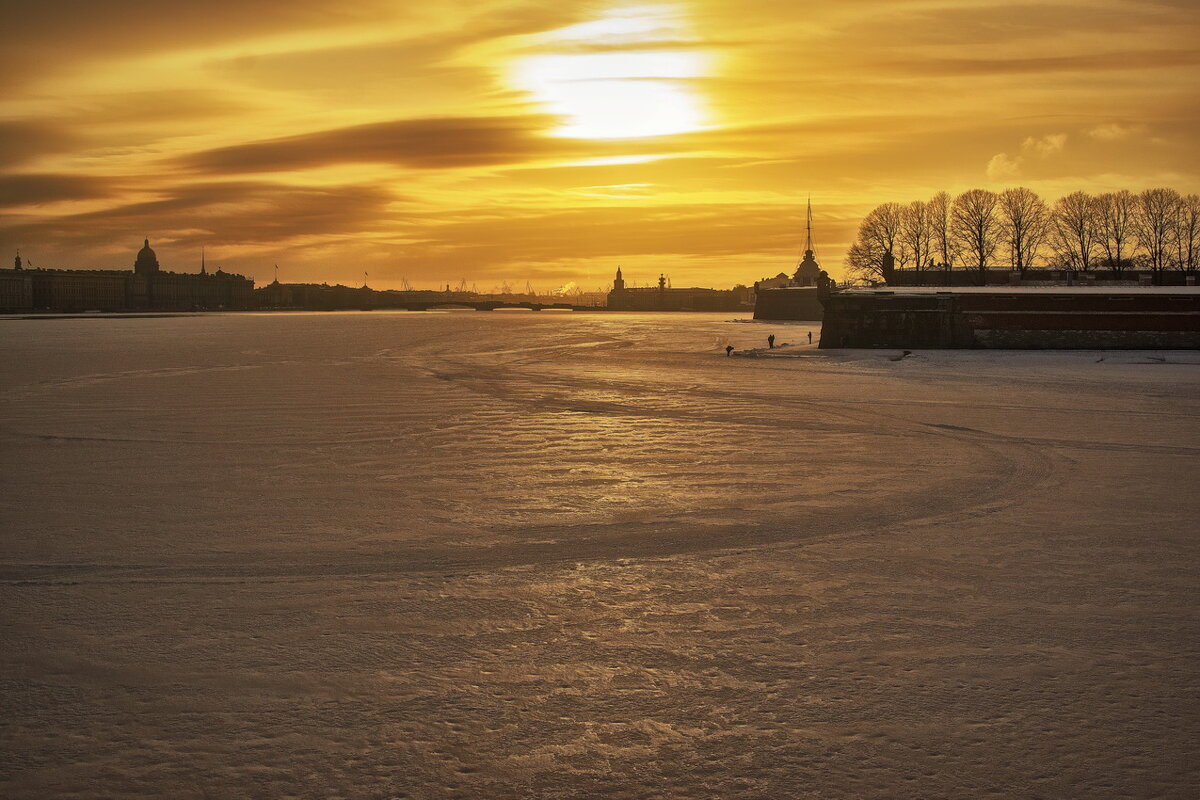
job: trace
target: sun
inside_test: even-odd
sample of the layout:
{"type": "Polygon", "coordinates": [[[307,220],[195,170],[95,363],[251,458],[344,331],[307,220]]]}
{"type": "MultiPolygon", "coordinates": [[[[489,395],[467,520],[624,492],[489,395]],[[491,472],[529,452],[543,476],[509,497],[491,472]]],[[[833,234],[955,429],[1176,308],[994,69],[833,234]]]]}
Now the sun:
{"type": "Polygon", "coordinates": [[[708,60],[704,53],[687,45],[686,29],[671,7],[643,6],[615,11],[595,21],[569,27],[546,34],[545,53],[524,57],[515,64],[513,82],[565,122],[554,134],[560,137],[607,139],[664,136],[703,129],[709,121],[694,82],[707,74],[708,60]]]}

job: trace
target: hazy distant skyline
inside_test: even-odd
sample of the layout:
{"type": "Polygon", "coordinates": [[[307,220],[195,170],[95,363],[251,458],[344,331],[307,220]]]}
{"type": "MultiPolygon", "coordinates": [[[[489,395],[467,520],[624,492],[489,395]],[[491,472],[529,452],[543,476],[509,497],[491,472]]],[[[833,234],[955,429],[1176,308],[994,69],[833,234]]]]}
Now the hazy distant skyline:
{"type": "Polygon", "coordinates": [[[727,285],[793,269],[803,243],[804,203],[812,194],[819,256],[835,275],[861,216],[880,202],[924,199],[935,192],[1026,185],[1050,199],[1066,192],[1169,186],[1189,193],[1200,190],[1195,132],[1200,116],[1200,16],[1193,2],[1044,2],[1025,4],[876,0],[800,4],[778,0],[558,4],[481,0],[429,3],[246,0],[233,6],[117,0],[5,6],[2,43],[7,56],[0,107],[0,243],[45,267],[128,267],[148,235],[165,269],[196,271],[203,246],[209,263],[268,282],[278,262],[282,280],[361,282],[365,270],[376,288],[468,281],[485,288],[505,281],[546,290],[574,281],[589,289],[608,281],[619,263],[629,279],[647,282],[666,271],[675,285],[727,285]]]}

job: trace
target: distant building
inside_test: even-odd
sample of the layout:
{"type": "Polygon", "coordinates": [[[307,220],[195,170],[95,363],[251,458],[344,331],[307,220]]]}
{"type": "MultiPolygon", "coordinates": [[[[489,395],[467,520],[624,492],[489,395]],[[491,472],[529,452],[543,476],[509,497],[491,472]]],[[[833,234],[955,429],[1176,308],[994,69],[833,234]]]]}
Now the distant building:
{"type": "Polygon", "coordinates": [[[822,271],[819,262],[816,260],[812,234],[812,208],[810,199],[806,211],[806,240],[802,258],[791,277],[782,272],[771,278],[765,278],[755,283],[754,287],[756,292],[761,289],[772,289],[790,287],[815,287],[822,271]]]}
{"type": "Polygon", "coordinates": [[[33,306],[33,282],[30,272],[18,268],[10,270],[0,270],[0,313],[7,313],[30,310],[33,306]]]}
{"type": "Polygon", "coordinates": [[[161,270],[156,254],[146,239],[135,260],[133,270],[66,270],[25,268],[17,255],[13,270],[0,270],[0,312],[45,311],[56,312],[104,311],[113,312],[139,310],[159,311],[242,310],[254,307],[253,281],[243,276],[217,271],[209,275],[204,265],[200,274],[166,272],[161,270]]]}
{"type": "Polygon", "coordinates": [[[155,252],[150,247],[148,237],[144,242],[144,246],[138,253],[134,265],[134,272],[138,275],[148,276],[147,277],[156,275],[159,271],[159,264],[155,252]]]}
{"type": "Polygon", "coordinates": [[[85,271],[36,269],[24,271],[31,278],[32,290],[32,306],[28,310],[65,312],[88,311],[119,311],[129,309],[133,274],[125,271],[111,270],[89,270],[85,271]]]}
{"type": "Polygon", "coordinates": [[[792,278],[785,273],[782,272],[771,278],[766,278],[755,282],[754,287],[756,289],[780,288],[792,285],[792,278]]]}
{"type": "Polygon", "coordinates": [[[298,283],[283,284],[277,281],[255,291],[259,307],[274,309],[286,309],[290,308],[321,311],[354,310],[369,310],[376,307],[375,298],[378,293],[366,287],[352,287],[339,284],[333,285],[326,284],[298,283]]]}
{"type": "Polygon", "coordinates": [[[811,242],[804,252],[804,256],[794,273],[792,279],[792,285],[804,287],[816,286],[821,272],[820,264],[815,260],[811,242]]]}
{"type": "Polygon", "coordinates": [[[295,307],[294,295],[290,285],[280,283],[277,277],[272,283],[255,290],[259,307],[273,309],[285,309],[295,307]]]}
{"type": "Polygon", "coordinates": [[[816,289],[825,274],[815,256],[812,234],[812,209],[810,200],[807,205],[806,220],[806,240],[802,258],[791,277],[782,272],[774,277],[762,279],[754,284],[754,315],[755,319],[817,321],[822,319],[823,307],[818,298],[816,289]]]}
{"type": "Polygon", "coordinates": [[[607,297],[607,309],[619,311],[724,311],[747,310],[751,307],[748,287],[738,286],[731,290],[722,290],[695,287],[678,289],[670,288],[665,275],[660,275],[657,287],[637,288],[626,287],[622,272],[618,267],[612,288],[607,297]]]}

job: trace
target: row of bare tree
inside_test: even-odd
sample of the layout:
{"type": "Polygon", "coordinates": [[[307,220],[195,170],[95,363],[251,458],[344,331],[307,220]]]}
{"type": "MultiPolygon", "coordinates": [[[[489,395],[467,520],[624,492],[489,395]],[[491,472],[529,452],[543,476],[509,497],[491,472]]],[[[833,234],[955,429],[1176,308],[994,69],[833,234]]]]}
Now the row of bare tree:
{"type": "Polygon", "coordinates": [[[1174,269],[1192,273],[1200,269],[1200,195],[1182,195],[1173,189],[1155,188],[1136,194],[1126,190],[1095,195],[1077,191],[1048,204],[1035,191],[1019,186],[998,193],[975,188],[952,198],[942,191],[929,200],[904,204],[892,202],[878,206],[864,218],[845,260],[851,272],[865,278],[886,277],[891,268],[975,268],[980,270],[1003,265],[1021,272],[1043,265],[1076,271],[1104,268],[1119,273],[1128,268],[1143,268],[1158,272],[1174,269]]]}

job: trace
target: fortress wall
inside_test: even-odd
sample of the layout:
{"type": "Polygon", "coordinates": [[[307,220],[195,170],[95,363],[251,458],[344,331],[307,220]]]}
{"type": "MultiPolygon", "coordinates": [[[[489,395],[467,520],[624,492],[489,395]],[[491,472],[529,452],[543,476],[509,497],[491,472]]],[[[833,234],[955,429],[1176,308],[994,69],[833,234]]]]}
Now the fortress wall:
{"type": "Polygon", "coordinates": [[[883,292],[844,292],[827,297],[821,348],[994,348],[1017,349],[1200,349],[1200,294],[1061,294],[957,294],[950,292],[915,294],[883,292]]]}
{"type": "Polygon", "coordinates": [[[1135,286],[1141,283],[1163,286],[1196,285],[1197,274],[1173,270],[1156,273],[1146,270],[1125,269],[1119,272],[1109,269],[1093,269],[1086,272],[1074,272],[1063,269],[1029,268],[1022,273],[1008,268],[990,268],[985,271],[969,268],[949,269],[896,269],[887,277],[887,285],[899,287],[1003,286],[1036,284],[1055,285],[1088,285],[1117,283],[1135,286]]]}
{"type": "Polygon", "coordinates": [[[792,320],[813,321],[822,320],[824,313],[824,308],[818,298],[816,287],[796,287],[790,288],[758,289],[754,309],[754,319],[771,320],[792,320]]]}

